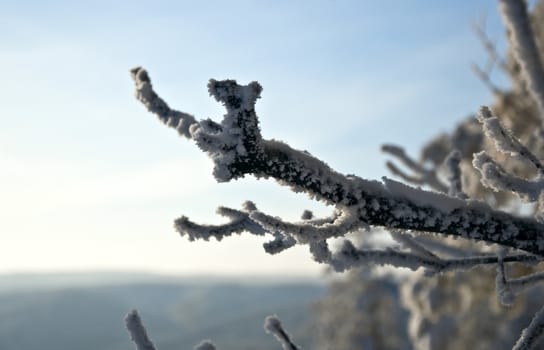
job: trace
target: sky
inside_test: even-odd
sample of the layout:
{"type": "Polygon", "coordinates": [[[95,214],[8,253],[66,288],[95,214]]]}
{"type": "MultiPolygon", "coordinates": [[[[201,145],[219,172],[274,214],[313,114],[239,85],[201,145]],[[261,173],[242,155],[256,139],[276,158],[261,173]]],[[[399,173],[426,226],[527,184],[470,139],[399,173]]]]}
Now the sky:
{"type": "MultiPolygon", "coordinates": [[[[183,214],[200,223],[221,223],[214,210],[220,205],[239,208],[244,200],[253,200],[262,211],[296,221],[305,208],[326,216],[331,210],[271,181],[257,181],[251,177],[218,185],[211,174],[212,163],[196,146],[163,125],[135,99],[129,69],[139,65],[148,69],[156,90],[171,106],[201,118],[221,119],[223,108],[207,95],[207,79],[234,79],[244,84],[257,79],[264,89],[257,106],[263,137],[284,140],[297,149],[306,149],[339,171],[377,180],[388,174],[384,164],[388,157],[380,153],[381,143],[402,144],[413,156],[433,136],[446,131],[492,99],[491,94],[470,71],[471,62],[485,65],[486,55],[470,27],[485,16],[488,34],[502,51],[506,41],[494,0],[462,1],[258,0],[204,1],[24,1],[0,2],[0,175],[0,273],[79,271],[138,271],[177,275],[266,276],[319,276],[325,268],[312,262],[306,247],[298,247],[274,256],[263,253],[263,239],[243,235],[218,242],[189,242],[173,230],[173,220],[183,214]]],[[[492,74],[498,84],[508,84],[503,76],[492,74]]]]}

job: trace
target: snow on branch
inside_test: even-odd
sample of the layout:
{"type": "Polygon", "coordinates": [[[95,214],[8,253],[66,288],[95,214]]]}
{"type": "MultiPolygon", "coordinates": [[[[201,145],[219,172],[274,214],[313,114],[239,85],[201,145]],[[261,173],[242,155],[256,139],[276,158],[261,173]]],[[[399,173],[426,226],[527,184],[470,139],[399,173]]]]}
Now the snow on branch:
{"type": "Polygon", "coordinates": [[[504,22],[510,35],[510,39],[516,61],[520,64],[523,78],[527,84],[528,90],[538,107],[541,119],[544,121],[544,69],[542,65],[542,61],[536,43],[529,16],[527,9],[527,3],[523,0],[500,0],[500,8],[504,22]]]}
{"type": "Polygon", "coordinates": [[[321,225],[315,225],[310,222],[294,223],[285,222],[279,218],[268,215],[258,211],[255,211],[250,214],[251,219],[257,222],[269,231],[278,231],[296,238],[299,243],[308,243],[325,240],[329,238],[341,237],[357,229],[365,226],[365,223],[359,219],[359,215],[349,210],[345,210],[333,223],[325,223],[321,225]]]}
{"type": "Polygon", "coordinates": [[[192,115],[171,109],[165,101],[157,95],[153,88],[147,72],[139,67],[137,67],[131,70],[132,77],[136,85],[136,98],[143,103],[146,108],[152,113],[158,116],[159,119],[168,126],[177,130],[179,134],[190,139],[189,127],[197,122],[192,115]]]}
{"type": "Polygon", "coordinates": [[[219,225],[201,225],[193,222],[188,218],[183,216],[175,220],[174,226],[181,235],[187,235],[189,240],[202,239],[207,241],[212,237],[219,241],[226,237],[235,233],[239,234],[245,231],[257,235],[264,235],[265,231],[261,226],[253,221],[249,216],[250,211],[256,210],[255,206],[252,202],[248,201],[243,204],[244,210],[242,211],[224,207],[218,207],[217,213],[230,219],[230,223],[219,225]]]}
{"type": "Polygon", "coordinates": [[[126,327],[130,334],[132,340],[135,344],[137,350],[156,350],[155,346],[149,338],[146,330],[137,311],[135,310],[130,311],[125,318],[125,323],[126,327]]]}
{"type": "Polygon", "coordinates": [[[494,116],[491,111],[487,106],[482,106],[479,111],[477,118],[482,125],[485,135],[494,142],[496,149],[502,153],[507,154],[519,160],[526,161],[538,170],[540,174],[544,174],[544,166],[537,156],[524,145],[508,130],[503,127],[498,117],[494,116]]]}
{"type": "Polygon", "coordinates": [[[544,188],[544,179],[533,181],[529,180],[510,174],[500,165],[484,151],[474,154],[473,163],[474,168],[478,170],[481,174],[481,181],[484,186],[494,190],[495,192],[504,191],[513,192],[522,199],[528,202],[537,202],[539,195],[544,188]]]}
{"type": "Polygon", "coordinates": [[[536,313],[531,322],[527,328],[523,330],[521,336],[517,342],[514,346],[512,350],[528,350],[533,349],[537,342],[544,332],[544,306],[536,313]]]}
{"type": "MultiPolygon", "coordinates": [[[[255,81],[247,85],[239,85],[233,80],[217,81],[211,79],[208,88],[213,97],[224,105],[227,111],[220,124],[210,120],[194,121],[185,113],[172,111],[153,90],[147,72],[140,67],[131,71],[136,87],[136,96],[152,112],[169,126],[179,131],[180,123],[190,124],[187,137],[193,140],[214,162],[214,175],[218,181],[227,181],[249,175],[259,178],[273,178],[295,192],[305,193],[312,198],[334,206],[343,215],[332,223],[321,226],[310,223],[290,224],[257,211],[249,212],[249,218],[268,230],[284,231],[279,233],[295,237],[297,241],[311,243],[329,237],[346,234],[367,225],[421,232],[431,232],[500,244],[544,256],[544,225],[532,219],[518,217],[504,212],[494,210],[480,202],[468,201],[410,187],[385,178],[384,183],[366,180],[356,176],[341,174],[307,152],[296,150],[282,142],[262,139],[255,110],[255,104],[263,88],[255,81]]],[[[217,233],[218,238],[227,235],[224,227],[197,226],[186,218],[176,221],[176,228],[194,238],[208,238],[217,233]]],[[[247,225],[247,212],[237,213],[222,210],[223,215],[228,213],[237,232],[247,225]]],[[[402,158],[402,151],[386,147],[387,151],[402,158]]]]}
{"type": "Polygon", "coordinates": [[[275,336],[277,340],[281,343],[283,350],[297,350],[300,348],[294,344],[287,333],[283,328],[281,322],[278,317],[274,315],[275,316],[269,316],[265,319],[264,328],[266,332],[271,334],[275,336]]]}
{"type": "MultiPolygon", "coordinates": [[[[498,151],[523,160],[538,170],[538,175],[535,179],[530,180],[510,174],[490,156],[484,151],[474,154],[473,165],[481,174],[481,181],[483,185],[496,191],[509,191],[514,193],[519,196],[522,200],[529,202],[539,202],[539,209],[544,189],[544,166],[537,156],[535,155],[508,131],[504,129],[497,117],[493,116],[489,108],[482,106],[477,119],[482,123],[485,135],[493,141],[498,151]]],[[[537,219],[541,217],[542,212],[540,208],[536,214],[537,219]]]]}
{"type": "MultiPolygon", "coordinates": [[[[329,264],[338,272],[342,272],[355,267],[373,264],[407,268],[415,271],[421,267],[426,268],[428,274],[442,273],[450,271],[455,271],[468,270],[477,266],[495,264],[499,263],[499,257],[490,255],[484,255],[456,258],[442,258],[429,251],[427,254],[421,254],[421,251],[406,252],[390,248],[382,250],[357,248],[351,241],[345,240],[341,248],[334,252],[329,251],[327,246],[321,245],[319,250],[311,250],[316,261],[323,260],[329,264]]],[[[542,259],[534,255],[522,254],[515,254],[504,257],[503,261],[508,263],[512,262],[533,263],[539,262],[542,259]]]]}

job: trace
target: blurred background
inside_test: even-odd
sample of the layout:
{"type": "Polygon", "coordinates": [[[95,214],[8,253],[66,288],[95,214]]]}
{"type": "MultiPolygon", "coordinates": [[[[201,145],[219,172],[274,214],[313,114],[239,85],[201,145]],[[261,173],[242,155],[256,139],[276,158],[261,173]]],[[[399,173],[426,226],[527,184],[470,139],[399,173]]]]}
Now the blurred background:
{"type": "MultiPolygon", "coordinates": [[[[123,315],[137,307],[160,350],[185,348],[210,337],[223,349],[277,349],[277,343],[263,332],[261,324],[266,315],[277,313],[304,348],[313,348],[319,328],[317,314],[328,316],[325,307],[352,310],[357,297],[342,294],[347,290],[367,293],[364,301],[370,305],[377,294],[383,296],[377,303],[399,299],[399,277],[385,274],[380,285],[357,284],[345,276],[334,276],[313,261],[304,247],[296,247],[271,257],[261,247],[265,239],[242,235],[219,242],[189,242],[175,233],[172,221],[183,214],[200,223],[221,223],[214,210],[221,205],[238,208],[244,200],[252,200],[265,212],[295,221],[305,208],[326,215],[331,209],[269,181],[247,178],[224,184],[214,182],[211,162],[195,146],[161,124],[134,98],[129,69],[139,65],[147,68],[157,91],[172,107],[202,118],[220,118],[225,111],[206,92],[207,79],[236,79],[243,84],[257,79],[265,89],[256,106],[264,137],[285,141],[295,148],[307,150],[341,172],[378,180],[389,173],[379,146],[393,141],[415,156],[430,139],[453,128],[482,105],[493,101],[493,92],[470,71],[471,62],[484,66],[489,58],[472,26],[481,25],[499,53],[506,53],[507,43],[495,1],[248,1],[51,1],[0,2],[0,65],[3,69],[0,97],[0,349],[127,349],[133,347],[123,329],[123,315]]],[[[397,324],[389,324],[400,334],[397,345],[374,345],[373,350],[406,344],[407,311],[396,303],[389,303],[397,324]]],[[[498,69],[489,72],[494,85],[507,89],[510,84],[508,74],[498,69]]],[[[360,282],[373,273],[367,270],[355,272],[360,282]]]]}

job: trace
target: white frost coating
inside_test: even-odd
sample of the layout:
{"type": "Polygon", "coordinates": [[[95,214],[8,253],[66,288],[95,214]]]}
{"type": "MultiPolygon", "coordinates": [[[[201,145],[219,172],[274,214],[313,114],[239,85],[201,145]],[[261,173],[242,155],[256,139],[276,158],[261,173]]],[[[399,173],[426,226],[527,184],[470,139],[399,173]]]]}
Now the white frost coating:
{"type": "MultiPolygon", "coordinates": [[[[372,264],[383,265],[390,265],[396,267],[404,267],[415,271],[422,266],[427,269],[428,274],[441,273],[449,271],[455,271],[468,270],[481,265],[497,264],[499,260],[498,256],[486,255],[447,259],[427,254],[405,252],[393,249],[377,250],[356,248],[351,241],[345,240],[339,250],[328,254],[332,254],[328,262],[337,272],[342,272],[354,267],[372,264]]],[[[510,255],[503,258],[503,262],[534,262],[539,261],[539,258],[532,255],[510,255]]],[[[325,247],[319,247],[324,250],[329,248],[325,247]]],[[[326,256],[324,252],[321,256],[326,256]]],[[[314,255],[315,260],[315,252],[312,252],[314,255]]]]}
{"type": "Polygon", "coordinates": [[[493,116],[490,110],[487,106],[481,106],[477,118],[482,125],[485,135],[493,141],[498,151],[507,154],[520,160],[528,162],[538,169],[542,175],[544,172],[544,166],[540,161],[537,156],[532,153],[529,149],[513,136],[511,132],[503,127],[497,117],[493,116]]]}
{"type": "Polygon", "coordinates": [[[473,163],[474,168],[478,170],[481,174],[481,181],[483,185],[495,191],[509,191],[514,193],[526,202],[534,202],[538,200],[539,195],[544,188],[544,178],[539,178],[534,181],[527,180],[514,175],[509,174],[484,151],[474,154],[473,163]]]}
{"type": "Polygon", "coordinates": [[[157,115],[160,120],[168,126],[177,130],[179,134],[187,138],[191,138],[189,131],[190,127],[194,124],[197,124],[195,118],[189,114],[171,109],[165,101],[159,97],[153,89],[151,81],[146,71],[142,67],[137,67],[131,70],[131,75],[135,83],[136,89],[136,98],[143,103],[146,108],[152,113],[157,115]]]}
{"type": "MultiPolygon", "coordinates": [[[[235,233],[239,234],[244,231],[246,231],[255,235],[264,235],[266,232],[259,224],[250,219],[248,212],[241,211],[224,207],[220,207],[216,210],[218,214],[229,218],[231,222],[221,225],[201,225],[193,222],[184,216],[181,217],[175,221],[175,229],[182,235],[187,235],[191,241],[197,239],[209,240],[212,236],[219,241],[225,237],[229,236],[235,233]]],[[[250,202],[246,202],[244,207],[250,209],[255,208],[254,204],[250,202]]]]}
{"type": "Polygon", "coordinates": [[[314,260],[319,263],[330,263],[332,255],[331,251],[329,250],[327,240],[322,240],[324,241],[319,241],[310,243],[310,253],[311,253],[314,260]]]}
{"type": "Polygon", "coordinates": [[[275,336],[282,346],[283,350],[297,350],[300,348],[291,341],[290,337],[282,327],[281,322],[277,316],[273,315],[274,316],[269,316],[265,318],[264,328],[266,332],[271,334],[275,336]]]}
{"type": "Polygon", "coordinates": [[[516,343],[512,350],[529,350],[533,349],[537,342],[544,332],[544,307],[535,314],[535,315],[528,327],[524,329],[519,339],[516,343]]]}
{"type": "Polygon", "coordinates": [[[510,33],[510,39],[514,55],[521,68],[522,74],[531,95],[539,108],[540,116],[544,121],[544,71],[542,62],[532,29],[527,9],[526,1],[514,0],[500,0],[500,8],[503,19],[507,28],[510,33]]]}
{"type": "Polygon", "coordinates": [[[463,200],[434,192],[425,191],[421,189],[416,189],[386,177],[381,177],[384,183],[386,188],[393,197],[407,199],[419,206],[434,208],[446,214],[450,213],[454,210],[464,206],[467,204],[463,200]]]}
{"type": "Polygon", "coordinates": [[[138,310],[132,310],[125,318],[125,323],[126,327],[130,334],[132,340],[135,344],[137,350],[156,350],[155,346],[151,341],[148,336],[145,328],[137,311],[138,310]]]}
{"type": "Polygon", "coordinates": [[[268,242],[263,243],[263,247],[266,253],[274,255],[281,252],[287,249],[292,247],[296,244],[296,240],[291,236],[284,235],[280,233],[274,233],[274,239],[268,242]]]}
{"type": "Polygon", "coordinates": [[[399,267],[403,267],[408,268],[414,271],[423,266],[440,267],[436,261],[431,261],[416,255],[397,251],[389,249],[387,250],[360,250],[355,247],[351,241],[345,240],[339,250],[333,253],[331,260],[331,264],[336,272],[342,272],[356,266],[369,265],[367,264],[388,265],[399,267]]]}
{"type": "Polygon", "coordinates": [[[194,347],[194,350],[216,350],[216,346],[210,341],[209,340],[205,340],[203,341],[194,347]]]}
{"type": "Polygon", "coordinates": [[[357,208],[346,208],[338,218],[331,224],[325,223],[318,226],[312,224],[305,221],[298,223],[289,223],[284,221],[279,218],[268,215],[258,211],[255,211],[250,214],[250,218],[269,231],[276,232],[281,232],[295,237],[299,243],[307,243],[325,240],[329,238],[342,236],[359,228],[364,227],[364,223],[359,218],[357,214],[357,208]]]}

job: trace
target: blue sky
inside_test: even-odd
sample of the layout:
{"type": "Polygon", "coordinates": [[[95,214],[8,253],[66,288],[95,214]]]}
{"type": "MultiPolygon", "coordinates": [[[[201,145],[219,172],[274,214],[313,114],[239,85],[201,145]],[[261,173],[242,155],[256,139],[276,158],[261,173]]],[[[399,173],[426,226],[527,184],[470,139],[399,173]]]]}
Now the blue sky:
{"type": "MultiPolygon", "coordinates": [[[[0,4],[0,65],[2,69],[0,116],[0,236],[0,272],[84,270],[137,270],[177,274],[273,274],[317,275],[322,268],[311,262],[306,249],[300,248],[272,257],[264,254],[261,240],[242,236],[219,243],[188,242],[173,231],[172,220],[183,214],[202,222],[222,222],[214,213],[218,205],[237,207],[246,199],[254,200],[263,211],[295,220],[306,207],[324,214],[329,210],[272,182],[249,179],[218,185],[211,176],[211,162],[190,143],[162,125],[135,100],[128,69],[141,64],[149,71],[157,90],[172,106],[202,118],[220,118],[222,107],[207,95],[206,80],[232,78],[242,83],[257,80],[265,87],[257,106],[264,137],[286,141],[296,148],[306,149],[340,171],[377,179],[387,174],[379,145],[391,142],[403,145],[413,154],[436,133],[447,131],[481,105],[493,101],[490,94],[468,69],[471,62],[485,64],[486,56],[470,27],[485,14],[489,36],[503,49],[504,35],[494,1],[257,1],[232,1],[46,1],[20,1],[0,4]]],[[[505,78],[497,75],[496,82],[504,84],[505,78]]]]}

